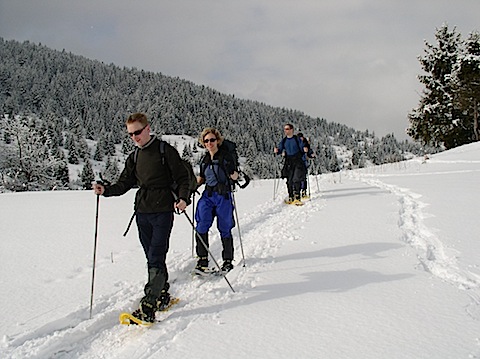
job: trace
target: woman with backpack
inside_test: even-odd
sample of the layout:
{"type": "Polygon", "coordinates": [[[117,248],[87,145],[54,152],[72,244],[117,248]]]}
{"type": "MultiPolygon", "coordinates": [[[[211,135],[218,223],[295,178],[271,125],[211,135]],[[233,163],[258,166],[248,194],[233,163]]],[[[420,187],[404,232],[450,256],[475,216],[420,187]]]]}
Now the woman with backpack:
{"type": "Polygon", "coordinates": [[[198,274],[202,274],[208,271],[208,249],[209,244],[208,235],[209,230],[213,223],[214,218],[217,217],[217,227],[220,233],[223,249],[222,254],[223,264],[221,268],[222,272],[227,272],[233,269],[234,250],[233,245],[232,229],[235,225],[234,216],[234,209],[231,192],[232,190],[231,181],[237,180],[238,176],[238,170],[235,158],[227,149],[221,146],[224,139],[216,128],[205,128],[200,135],[199,142],[208,150],[200,164],[200,174],[197,178],[198,185],[205,184],[205,188],[197,205],[195,217],[197,223],[196,230],[203,240],[204,243],[197,238],[196,245],[196,251],[199,258],[194,271],[198,274]]]}

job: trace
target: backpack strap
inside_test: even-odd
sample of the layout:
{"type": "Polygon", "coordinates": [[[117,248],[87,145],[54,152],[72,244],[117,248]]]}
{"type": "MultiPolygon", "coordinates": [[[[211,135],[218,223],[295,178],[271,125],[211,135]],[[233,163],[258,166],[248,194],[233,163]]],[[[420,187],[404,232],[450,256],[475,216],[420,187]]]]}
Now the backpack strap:
{"type": "Polygon", "coordinates": [[[163,165],[165,165],[165,146],[166,142],[162,140],[160,140],[159,151],[161,156],[162,164],[163,165]]]}
{"type": "Polygon", "coordinates": [[[134,158],[134,163],[136,166],[137,159],[138,157],[139,149],[137,146],[134,151],[133,160],[134,158]]]}

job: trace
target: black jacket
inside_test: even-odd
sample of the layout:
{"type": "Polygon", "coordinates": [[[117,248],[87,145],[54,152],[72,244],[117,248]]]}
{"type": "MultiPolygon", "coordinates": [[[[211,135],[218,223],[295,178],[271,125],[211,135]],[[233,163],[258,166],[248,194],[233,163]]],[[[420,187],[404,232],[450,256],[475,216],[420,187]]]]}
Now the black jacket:
{"type": "Polygon", "coordinates": [[[140,187],[136,194],[135,205],[135,211],[142,213],[152,213],[173,211],[174,199],[171,191],[172,177],[179,186],[179,197],[187,201],[190,196],[189,187],[189,176],[187,171],[182,164],[177,150],[169,144],[165,144],[165,152],[163,158],[160,152],[160,140],[153,136],[151,141],[137,151],[133,151],[128,157],[123,170],[117,183],[105,187],[104,197],[121,196],[136,185],[140,187]]]}

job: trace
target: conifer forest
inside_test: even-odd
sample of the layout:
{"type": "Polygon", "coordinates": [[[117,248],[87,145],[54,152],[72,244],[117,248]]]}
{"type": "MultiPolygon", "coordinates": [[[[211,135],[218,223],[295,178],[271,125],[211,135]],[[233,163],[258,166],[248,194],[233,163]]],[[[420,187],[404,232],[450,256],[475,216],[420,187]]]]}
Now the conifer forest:
{"type": "MultiPolygon", "coordinates": [[[[101,168],[102,176],[114,181],[123,167],[123,161],[133,148],[124,126],[126,117],[133,112],[145,112],[151,121],[153,132],[158,135],[185,135],[197,138],[204,127],[217,127],[226,138],[236,142],[239,155],[243,158],[242,170],[253,178],[274,178],[279,176],[279,159],[274,160],[273,149],[283,137],[283,124],[291,123],[308,138],[316,156],[309,168],[309,174],[319,174],[405,160],[410,157],[440,150],[452,141],[425,130],[421,120],[428,96],[421,100],[421,106],[409,115],[412,125],[408,132],[415,141],[397,141],[393,134],[378,138],[373,132],[356,130],[323,118],[313,118],[298,110],[275,107],[257,101],[241,99],[186,80],[133,68],[122,67],[93,60],[64,51],[53,50],[41,44],[0,39],[0,192],[90,188],[93,180],[99,177],[93,168],[101,168]]],[[[473,101],[466,101],[467,95],[478,99],[478,95],[464,84],[474,75],[465,71],[461,73],[461,91],[465,96],[458,110],[467,118],[473,118],[473,101]]],[[[200,150],[195,145],[179,154],[196,164],[191,153],[200,150]]],[[[468,46],[475,48],[479,38],[474,38],[468,46]]],[[[472,131],[468,138],[475,139],[472,131]]]]}

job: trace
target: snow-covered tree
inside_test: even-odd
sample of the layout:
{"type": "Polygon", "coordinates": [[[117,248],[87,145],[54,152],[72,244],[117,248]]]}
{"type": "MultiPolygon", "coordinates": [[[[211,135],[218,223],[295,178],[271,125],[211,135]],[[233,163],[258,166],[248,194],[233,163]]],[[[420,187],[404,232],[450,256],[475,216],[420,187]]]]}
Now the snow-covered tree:
{"type": "Polygon", "coordinates": [[[34,119],[22,118],[18,116],[13,118],[3,117],[1,120],[1,126],[3,131],[8,132],[12,143],[3,145],[2,154],[3,159],[0,165],[0,171],[2,175],[3,186],[7,189],[14,191],[45,190],[54,188],[58,184],[55,172],[57,167],[61,161],[55,154],[50,151],[44,140],[46,134],[40,132],[41,122],[34,119]]]}
{"type": "Polygon", "coordinates": [[[68,163],[73,164],[79,164],[80,162],[80,155],[78,150],[76,141],[75,140],[73,135],[69,138],[67,150],[68,148],[68,163]]]}
{"type": "Polygon", "coordinates": [[[181,158],[191,163],[193,162],[193,154],[191,148],[189,144],[185,144],[185,145],[183,149],[181,158]]]}
{"type": "Polygon", "coordinates": [[[456,76],[459,72],[463,50],[463,43],[460,35],[455,28],[451,31],[445,23],[435,34],[436,45],[426,43],[425,55],[419,58],[422,68],[427,74],[419,76],[419,80],[425,87],[418,107],[408,115],[410,123],[407,133],[413,138],[426,144],[443,145],[448,149],[469,142],[467,130],[465,124],[465,114],[459,106],[456,89],[456,76]]]}
{"type": "Polygon", "coordinates": [[[82,187],[85,189],[91,189],[92,187],[92,182],[94,181],[95,175],[90,161],[86,160],[83,167],[81,174],[81,178],[82,187]]]}
{"type": "Polygon", "coordinates": [[[465,140],[468,142],[480,140],[479,115],[480,91],[480,32],[472,32],[465,43],[465,51],[463,55],[459,60],[460,64],[456,74],[456,100],[459,107],[463,110],[465,115],[463,123],[459,124],[465,128],[465,140]]]}
{"type": "Polygon", "coordinates": [[[120,172],[117,161],[116,161],[115,157],[109,156],[108,155],[107,159],[105,171],[103,172],[102,177],[105,181],[112,183],[116,182],[119,178],[120,172]]]}

